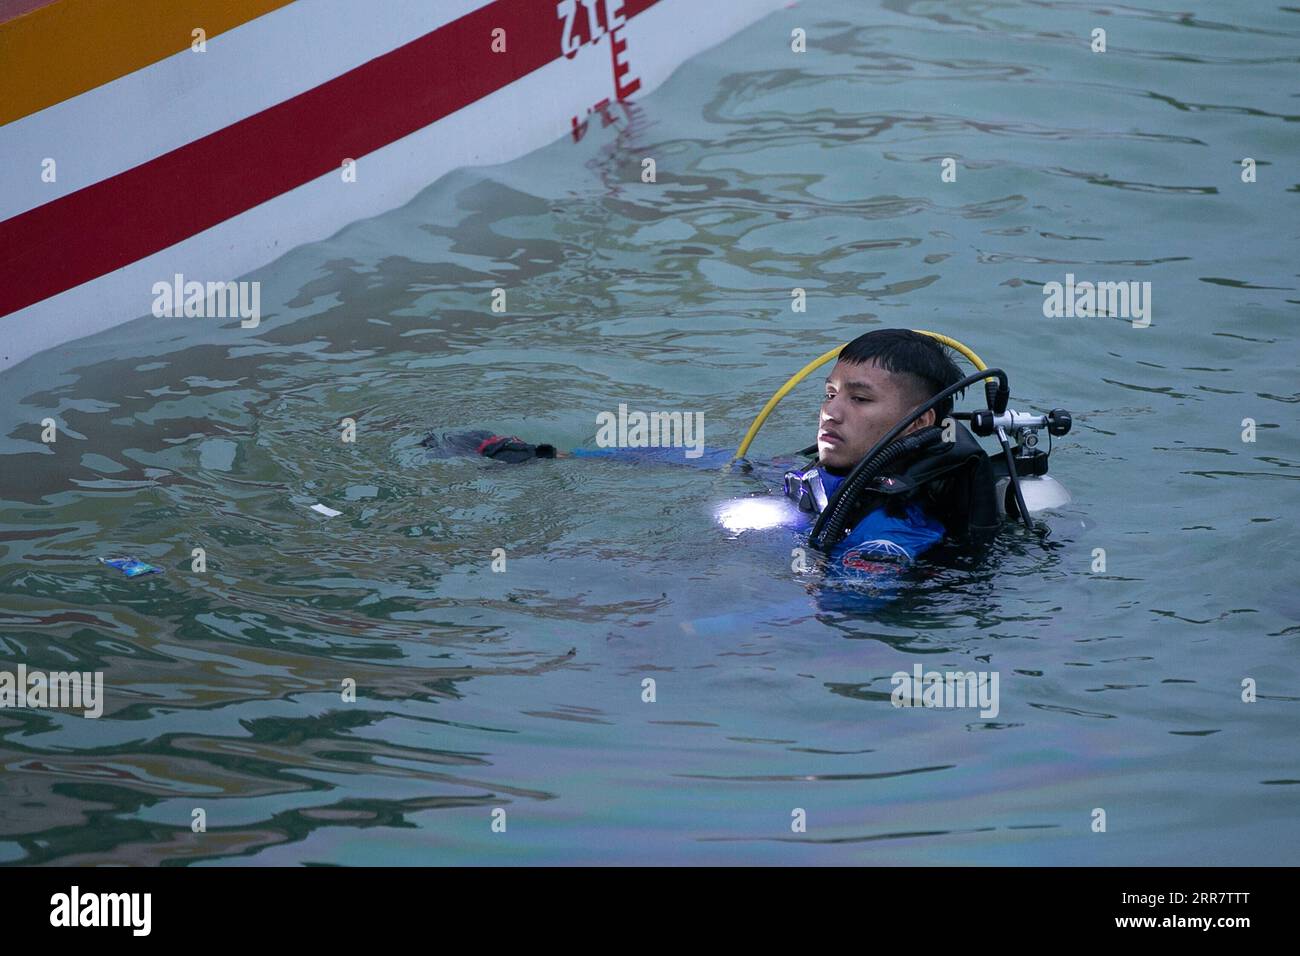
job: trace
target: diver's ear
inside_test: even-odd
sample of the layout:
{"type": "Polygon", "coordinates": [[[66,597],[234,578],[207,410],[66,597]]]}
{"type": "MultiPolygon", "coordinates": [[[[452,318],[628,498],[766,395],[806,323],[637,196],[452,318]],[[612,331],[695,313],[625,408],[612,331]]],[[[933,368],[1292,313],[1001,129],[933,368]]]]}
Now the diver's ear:
{"type": "Polygon", "coordinates": [[[936,413],[934,409],[930,409],[912,421],[904,431],[902,435],[907,435],[934,424],[936,417],[936,413]]]}

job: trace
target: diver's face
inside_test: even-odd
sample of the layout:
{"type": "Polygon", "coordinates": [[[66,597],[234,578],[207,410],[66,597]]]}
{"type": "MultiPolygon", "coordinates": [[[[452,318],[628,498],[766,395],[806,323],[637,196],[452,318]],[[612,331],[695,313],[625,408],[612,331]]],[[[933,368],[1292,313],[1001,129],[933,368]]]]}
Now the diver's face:
{"type": "MultiPolygon", "coordinates": [[[[826,381],[825,396],[820,412],[817,448],[821,463],[834,469],[849,469],[856,465],[880,438],[919,402],[905,379],[872,363],[851,365],[838,361],[826,381]]],[[[909,426],[903,435],[933,423],[935,414],[931,409],[909,426]]]]}

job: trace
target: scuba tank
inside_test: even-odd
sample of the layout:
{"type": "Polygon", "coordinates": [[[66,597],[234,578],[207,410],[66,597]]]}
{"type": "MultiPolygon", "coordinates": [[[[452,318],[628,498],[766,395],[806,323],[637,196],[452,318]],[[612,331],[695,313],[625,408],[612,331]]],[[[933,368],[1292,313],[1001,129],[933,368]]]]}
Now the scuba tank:
{"type": "MultiPolygon", "coordinates": [[[[1028,514],[1059,508],[1073,499],[1061,483],[1048,474],[1048,459],[1050,452],[1050,438],[1066,435],[1072,427],[1072,416],[1065,409],[1054,409],[1045,415],[1035,416],[1009,410],[998,416],[983,411],[953,416],[971,421],[973,430],[980,435],[994,435],[1000,430],[1005,434],[1009,432],[1015,444],[1012,450],[1012,467],[1028,514]],[[1049,451],[1040,450],[1038,432],[1045,428],[1049,436],[1049,451]]],[[[1012,518],[1019,517],[1019,504],[1011,486],[1012,476],[1005,459],[994,459],[993,465],[997,491],[996,497],[1000,513],[1012,518]]]]}

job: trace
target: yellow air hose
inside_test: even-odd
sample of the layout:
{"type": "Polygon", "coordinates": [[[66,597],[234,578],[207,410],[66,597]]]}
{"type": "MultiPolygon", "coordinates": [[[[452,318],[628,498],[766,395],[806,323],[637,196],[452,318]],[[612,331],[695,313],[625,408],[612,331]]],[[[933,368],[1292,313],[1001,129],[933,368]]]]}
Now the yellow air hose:
{"type": "MultiPolygon", "coordinates": [[[[774,393],[753,421],[734,455],[733,460],[743,457],[769,415],[791,390],[811,373],[837,356],[845,346],[841,345],[825,353],[802,368],[774,393]]],[[[950,337],[927,330],[912,330],[918,333],[926,335],[957,351],[970,361],[977,371],[983,371],[988,367],[970,348],[950,337]]]]}

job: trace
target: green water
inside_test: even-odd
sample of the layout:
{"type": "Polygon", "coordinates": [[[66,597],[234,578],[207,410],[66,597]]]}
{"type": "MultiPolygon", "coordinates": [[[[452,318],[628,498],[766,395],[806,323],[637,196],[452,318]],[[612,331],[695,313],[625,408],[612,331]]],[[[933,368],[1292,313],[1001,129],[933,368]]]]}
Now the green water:
{"type": "MultiPolygon", "coordinates": [[[[220,863],[1297,864],[1300,601],[1292,563],[1300,456],[1296,388],[1297,8],[1258,3],[1180,6],[841,0],[786,8],[690,63],[618,121],[499,167],[456,171],[407,205],[291,253],[259,272],[264,319],[256,330],[217,320],[142,319],[0,375],[0,668],[103,671],[104,717],[42,709],[0,710],[0,863],[220,863]],[[763,400],[806,360],[872,327],[927,327],[956,337],[1010,373],[1015,408],[1069,407],[1077,422],[1051,459],[1075,501],[1051,518],[1051,549],[1010,530],[992,568],[929,576],[889,610],[821,613],[770,536],[728,536],[712,520],[718,501],[753,489],[737,476],[571,460],[514,468],[464,458],[429,462],[417,442],[429,428],[489,427],[568,447],[592,443],[600,412],[631,408],[702,412],[710,447],[734,446],[763,400]],[[890,674],[913,667],[998,671],[1001,713],[892,707],[890,674]],[[1043,283],[1086,280],[1151,282],[1151,322],[1043,316],[1043,283]],[[166,573],[128,580],[95,559],[131,553],[166,573]],[[43,418],[60,423],[57,442],[40,442],[43,418]],[[808,52],[789,51],[794,27],[807,30],[808,52]],[[640,182],[643,158],[656,158],[657,183],[640,182]],[[1089,50],[1092,28],[1107,30],[1107,52],[1089,50]],[[492,288],[507,289],[506,312],[491,312],[492,288]],[[807,290],[807,312],[791,311],[792,288],[807,290]],[[357,421],[357,441],[340,441],[341,419],[357,421]],[[1242,182],[1242,158],[1256,159],[1257,182],[1242,182]]],[[[763,429],[758,456],[809,444],[819,392],[810,380],[763,429]]]]}

